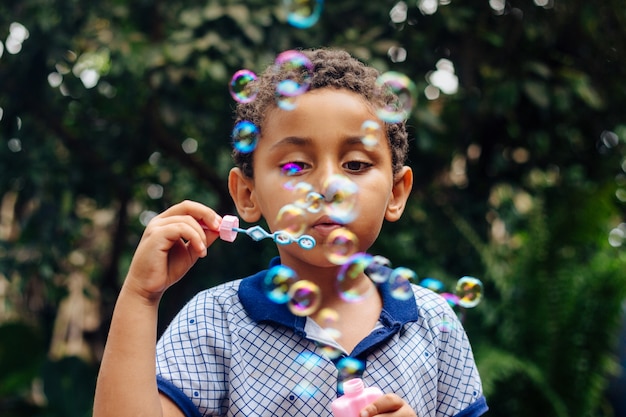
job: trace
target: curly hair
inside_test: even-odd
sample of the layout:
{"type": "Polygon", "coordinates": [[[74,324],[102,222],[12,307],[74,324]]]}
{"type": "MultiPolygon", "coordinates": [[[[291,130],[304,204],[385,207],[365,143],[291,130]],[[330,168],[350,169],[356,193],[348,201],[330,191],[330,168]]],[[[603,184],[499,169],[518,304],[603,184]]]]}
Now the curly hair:
{"type": "MultiPolygon", "coordinates": [[[[313,49],[299,51],[311,61],[313,68],[309,90],[318,89],[328,87],[350,90],[362,96],[374,106],[381,106],[398,99],[390,93],[382,90],[376,86],[376,80],[380,74],[377,70],[364,64],[353,57],[346,51],[334,49],[313,49]]],[[[276,99],[276,88],[279,82],[285,79],[285,69],[281,72],[274,66],[270,66],[254,82],[258,92],[256,98],[250,103],[238,103],[235,112],[235,123],[242,121],[250,121],[260,128],[263,123],[267,110],[277,106],[276,99]]],[[[408,150],[408,136],[404,121],[397,123],[384,123],[387,137],[392,156],[392,166],[394,175],[401,169],[405,162],[408,150]]],[[[254,152],[243,153],[234,148],[233,157],[235,163],[247,177],[253,178],[253,160],[254,152]]]]}

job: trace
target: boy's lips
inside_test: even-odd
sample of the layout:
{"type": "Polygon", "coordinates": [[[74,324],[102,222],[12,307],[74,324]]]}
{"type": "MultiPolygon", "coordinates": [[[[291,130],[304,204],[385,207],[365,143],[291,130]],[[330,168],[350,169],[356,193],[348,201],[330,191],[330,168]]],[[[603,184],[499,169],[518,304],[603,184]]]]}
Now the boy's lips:
{"type": "Polygon", "coordinates": [[[312,226],[312,229],[317,232],[317,234],[321,235],[322,237],[326,237],[333,231],[344,226],[344,225],[325,216],[316,221],[312,226]]]}

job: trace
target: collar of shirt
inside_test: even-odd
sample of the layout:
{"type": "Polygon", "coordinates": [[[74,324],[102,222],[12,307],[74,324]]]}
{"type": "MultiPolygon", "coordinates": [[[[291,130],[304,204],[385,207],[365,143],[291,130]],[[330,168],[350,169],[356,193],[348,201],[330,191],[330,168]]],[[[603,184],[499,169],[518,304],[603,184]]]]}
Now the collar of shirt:
{"type": "MultiPolygon", "coordinates": [[[[247,278],[243,279],[238,291],[239,299],[251,318],[258,323],[267,322],[288,327],[303,337],[307,337],[305,329],[307,318],[302,316],[296,316],[291,312],[286,304],[278,304],[269,299],[265,294],[263,288],[263,283],[267,270],[263,270],[247,278]]],[[[385,282],[377,286],[383,300],[383,307],[379,321],[383,325],[374,329],[371,334],[357,345],[351,355],[355,357],[367,353],[369,349],[385,341],[400,331],[406,323],[417,321],[418,317],[417,305],[413,294],[406,300],[397,298],[392,295],[389,284],[385,282]]],[[[280,258],[276,257],[269,263],[269,268],[280,264],[280,258]]]]}

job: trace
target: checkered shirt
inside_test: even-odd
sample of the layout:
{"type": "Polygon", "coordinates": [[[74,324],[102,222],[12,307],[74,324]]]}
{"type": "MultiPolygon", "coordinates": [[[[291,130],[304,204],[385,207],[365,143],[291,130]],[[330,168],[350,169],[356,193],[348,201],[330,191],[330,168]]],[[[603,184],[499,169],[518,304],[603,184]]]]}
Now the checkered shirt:
{"type": "MultiPolygon", "coordinates": [[[[173,400],[186,416],[291,416],[296,417],[331,416],[330,403],[341,394],[341,376],[336,365],[346,354],[331,358],[321,336],[315,332],[310,319],[293,315],[285,304],[275,304],[264,294],[262,285],[266,270],[247,278],[226,283],[199,293],[178,313],[157,343],[157,379],[159,390],[173,400]]],[[[376,386],[386,393],[395,393],[405,400],[420,417],[473,417],[482,415],[488,410],[468,338],[456,315],[441,296],[425,288],[413,285],[414,298],[400,300],[392,296],[387,284],[378,286],[384,303],[378,326],[348,355],[366,365],[358,374],[368,386],[376,386]]],[[[275,258],[270,266],[280,262],[275,258]]]]}

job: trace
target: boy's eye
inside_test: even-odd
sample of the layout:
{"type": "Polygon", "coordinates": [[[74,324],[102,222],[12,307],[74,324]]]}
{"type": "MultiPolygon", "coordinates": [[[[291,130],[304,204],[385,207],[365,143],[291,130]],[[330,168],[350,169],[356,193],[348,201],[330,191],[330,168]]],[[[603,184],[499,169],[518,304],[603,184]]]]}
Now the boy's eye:
{"type": "Polygon", "coordinates": [[[359,161],[350,161],[343,164],[344,168],[349,171],[353,172],[357,172],[362,171],[372,166],[372,164],[367,162],[359,161]]]}
{"type": "Polygon", "coordinates": [[[299,174],[306,166],[306,164],[302,162],[287,162],[289,163],[281,164],[280,168],[283,174],[287,176],[293,176],[299,174]]]}

